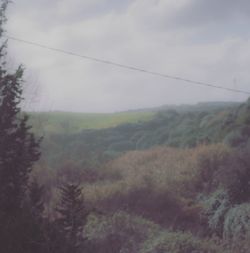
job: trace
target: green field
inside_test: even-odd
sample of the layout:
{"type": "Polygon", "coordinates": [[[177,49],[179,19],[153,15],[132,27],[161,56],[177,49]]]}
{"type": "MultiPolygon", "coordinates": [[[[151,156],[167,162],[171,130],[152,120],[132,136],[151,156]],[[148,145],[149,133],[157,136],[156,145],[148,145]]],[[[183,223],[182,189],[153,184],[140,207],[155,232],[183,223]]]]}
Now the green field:
{"type": "Polygon", "coordinates": [[[108,113],[83,113],[61,112],[44,112],[30,113],[30,120],[34,130],[37,133],[55,133],[66,134],[77,133],[85,129],[98,129],[114,127],[121,124],[127,123],[131,123],[144,122],[152,119],[155,114],[154,112],[144,111],[142,112],[130,112],[108,113]]]}

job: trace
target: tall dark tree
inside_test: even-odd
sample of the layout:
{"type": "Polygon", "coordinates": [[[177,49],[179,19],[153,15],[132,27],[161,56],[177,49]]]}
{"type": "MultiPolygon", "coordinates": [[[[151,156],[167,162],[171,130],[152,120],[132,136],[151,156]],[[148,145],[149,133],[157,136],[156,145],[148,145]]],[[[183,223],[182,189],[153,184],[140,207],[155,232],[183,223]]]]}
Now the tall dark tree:
{"type": "Polygon", "coordinates": [[[21,107],[23,88],[23,67],[21,66],[14,72],[9,71],[6,62],[6,42],[3,38],[4,31],[3,26],[6,20],[5,13],[8,4],[8,0],[1,0],[0,5],[0,41],[4,41],[0,49],[0,225],[0,238],[1,252],[10,253],[16,253],[29,252],[29,246],[32,240],[28,233],[26,224],[28,220],[27,215],[27,200],[29,184],[29,177],[32,170],[32,165],[38,160],[40,155],[39,146],[40,141],[35,138],[31,131],[28,122],[28,117],[21,112],[21,107]]]}

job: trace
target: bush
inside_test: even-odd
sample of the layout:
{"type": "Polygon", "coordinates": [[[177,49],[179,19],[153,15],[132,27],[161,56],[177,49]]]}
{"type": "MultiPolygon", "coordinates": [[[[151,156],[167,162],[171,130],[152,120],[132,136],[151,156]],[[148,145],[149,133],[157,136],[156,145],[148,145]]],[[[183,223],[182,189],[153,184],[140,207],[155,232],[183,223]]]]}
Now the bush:
{"type": "Polygon", "coordinates": [[[231,132],[227,135],[226,136],[223,141],[224,141],[224,143],[233,147],[235,147],[239,146],[245,142],[245,138],[244,137],[239,129],[238,129],[236,130],[235,130],[231,132]]]}
{"type": "Polygon", "coordinates": [[[156,236],[156,237],[145,242],[139,253],[222,253],[223,251],[220,247],[216,246],[213,242],[208,241],[204,241],[194,237],[192,234],[187,233],[175,232],[177,233],[171,232],[163,232],[160,236],[156,236]]]}
{"type": "Polygon", "coordinates": [[[221,168],[229,158],[232,154],[232,150],[226,146],[221,144],[215,144],[217,145],[203,146],[197,148],[196,152],[197,152],[196,156],[197,162],[197,187],[198,187],[197,191],[202,191],[208,193],[210,193],[217,189],[220,185],[220,181],[218,178],[220,177],[221,173],[221,168]]]}
{"type": "Polygon", "coordinates": [[[135,145],[132,142],[128,141],[119,141],[121,142],[116,142],[112,144],[108,147],[108,150],[116,152],[124,152],[126,151],[135,149],[135,145]]]}
{"type": "Polygon", "coordinates": [[[223,234],[224,238],[230,240],[234,242],[241,240],[250,239],[249,234],[250,236],[250,206],[249,202],[244,204],[238,205],[231,209],[230,210],[225,217],[224,230],[223,234]]]}
{"type": "Polygon", "coordinates": [[[95,245],[92,250],[99,253],[138,253],[140,246],[144,241],[153,236],[159,233],[159,227],[153,223],[139,217],[129,215],[124,212],[118,212],[110,216],[103,216],[91,215],[89,218],[84,232],[88,239],[91,244],[95,245]]]}
{"type": "Polygon", "coordinates": [[[207,216],[208,220],[208,226],[212,233],[214,233],[219,236],[222,236],[225,216],[229,209],[230,209],[230,205],[229,196],[226,190],[222,189],[220,189],[210,195],[203,203],[205,210],[205,215],[207,216]]]}
{"type": "Polygon", "coordinates": [[[249,153],[246,149],[238,150],[233,152],[220,167],[217,173],[214,181],[216,181],[216,185],[222,185],[228,192],[230,197],[230,201],[235,204],[240,204],[246,202],[250,200],[250,160],[249,153]]]}

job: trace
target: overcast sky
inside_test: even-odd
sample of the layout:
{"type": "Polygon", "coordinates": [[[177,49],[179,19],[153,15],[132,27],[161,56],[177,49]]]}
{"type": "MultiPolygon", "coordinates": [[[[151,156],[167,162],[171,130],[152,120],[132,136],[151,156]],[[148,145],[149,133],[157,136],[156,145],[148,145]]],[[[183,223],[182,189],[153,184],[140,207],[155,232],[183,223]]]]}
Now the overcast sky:
{"type": "MultiPolygon", "coordinates": [[[[250,91],[250,0],[103,0],[18,0],[9,5],[7,30],[10,35],[23,39],[81,54],[117,62],[123,64],[135,66],[149,70],[215,84],[226,87],[250,91]]],[[[9,56],[13,65],[23,63],[26,68],[26,76],[27,84],[31,87],[39,87],[36,97],[36,104],[31,107],[35,110],[59,110],[93,112],[109,112],[156,106],[166,104],[194,103],[202,101],[243,101],[247,99],[247,95],[240,94],[188,84],[180,81],[175,81],[85,60],[12,41],[9,41],[9,56]]]]}

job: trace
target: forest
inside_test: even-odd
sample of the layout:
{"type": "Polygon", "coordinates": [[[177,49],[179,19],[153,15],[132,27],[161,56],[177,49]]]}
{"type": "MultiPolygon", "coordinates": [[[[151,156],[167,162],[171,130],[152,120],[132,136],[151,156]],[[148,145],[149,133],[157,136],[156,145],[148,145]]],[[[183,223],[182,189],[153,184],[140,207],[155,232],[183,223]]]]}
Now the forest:
{"type": "Polygon", "coordinates": [[[0,36],[3,42],[0,51],[0,250],[4,253],[239,253],[249,253],[250,243],[250,99],[242,103],[225,102],[201,103],[194,105],[170,106],[106,115],[101,114],[83,115],[76,113],[52,112],[26,112],[22,110],[24,69],[22,65],[14,71],[10,71],[6,62],[7,46],[4,36],[5,15],[8,1],[1,0],[0,13],[0,36]]]}
{"type": "MultiPolygon", "coordinates": [[[[201,252],[248,252],[250,227],[249,219],[250,213],[249,197],[250,189],[250,161],[249,157],[250,147],[250,100],[240,104],[215,104],[197,105],[193,107],[179,110],[161,110],[155,113],[153,118],[143,122],[122,124],[112,128],[94,129],[85,129],[81,131],[67,134],[53,133],[46,133],[41,148],[43,154],[39,162],[35,165],[34,172],[40,184],[46,188],[46,209],[53,211],[60,200],[58,189],[62,182],[71,182],[81,186],[85,204],[90,210],[96,210],[89,214],[82,233],[88,238],[88,242],[94,247],[93,252],[169,252],[178,253],[201,252]]],[[[86,252],[92,252],[90,248],[86,252]]]]}

